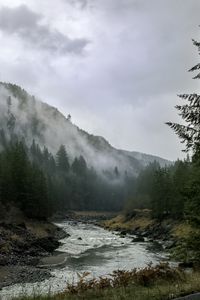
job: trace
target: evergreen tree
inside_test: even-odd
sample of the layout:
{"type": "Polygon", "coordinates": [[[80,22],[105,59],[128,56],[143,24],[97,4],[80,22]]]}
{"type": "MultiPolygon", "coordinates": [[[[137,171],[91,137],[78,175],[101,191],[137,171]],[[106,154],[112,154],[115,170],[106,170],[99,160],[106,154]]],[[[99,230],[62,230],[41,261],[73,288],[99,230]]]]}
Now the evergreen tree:
{"type": "Polygon", "coordinates": [[[3,148],[4,150],[6,148],[7,144],[7,140],[4,129],[0,129],[0,144],[3,148]]]}
{"type": "Polygon", "coordinates": [[[37,218],[46,218],[50,213],[51,208],[48,201],[48,194],[46,180],[44,173],[40,170],[38,166],[33,163],[31,163],[28,157],[27,150],[24,146],[22,142],[17,142],[15,143],[11,142],[8,146],[0,155],[0,201],[4,204],[12,203],[14,205],[20,208],[27,216],[37,218]]]}
{"type": "Polygon", "coordinates": [[[37,147],[35,141],[35,139],[33,139],[32,144],[30,148],[30,153],[32,157],[35,157],[37,154],[37,147]]]}
{"type": "Polygon", "coordinates": [[[56,155],[56,164],[59,171],[68,172],[70,168],[69,162],[65,146],[63,145],[61,145],[56,155]]]}
{"type": "MultiPolygon", "coordinates": [[[[182,143],[186,143],[186,147],[185,151],[192,150],[193,155],[192,162],[192,168],[191,175],[188,182],[187,191],[185,195],[185,211],[186,215],[191,222],[196,222],[196,225],[200,225],[200,213],[199,215],[200,207],[200,199],[199,195],[200,189],[200,154],[200,95],[196,94],[184,94],[179,96],[188,102],[185,104],[176,106],[182,119],[185,121],[186,125],[168,122],[167,124],[171,127],[180,138],[182,143]]],[[[199,63],[188,71],[199,71],[200,67],[200,63],[199,63]]],[[[194,40],[193,41],[194,45],[198,47],[198,51],[200,55],[200,43],[194,40]]],[[[200,72],[193,78],[196,79],[200,79],[200,72]]]]}
{"type": "Polygon", "coordinates": [[[178,218],[183,218],[184,216],[184,209],[186,198],[186,194],[188,186],[188,182],[190,178],[191,170],[191,164],[188,160],[182,161],[178,160],[175,164],[173,168],[171,168],[172,176],[172,181],[173,179],[172,186],[173,192],[171,204],[171,213],[173,217],[178,218]]]}
{"type": "Polygon", "coordinates": [[[86,175],[87,171],[87,164],[83,156],[78,157],[80,158],[75,158],[72,164],[72,170],[75,174],[79,176],[83,176],[86,175]]]}
{"type": "MultiPolygon", "coordinates": [[[[194,154],[200,151],[200,99],[200,95],[194,93],[192,94],[183,94],[179,95],[180,98],[187,101],[187,103],[182,105],[177,105],[175,106],[183,120],[185,121],[186,125],[169,122],[167,122],[167,125],[169,125],[181,139],[181,142],[186,144],[186,149],[183,151],[189,151],[190,149],[192,150],[194,154]]],[[[189,70],[190,71],[195,71],[200,69],[200,63],[199,63],[189,70]]],[[[193,41],[194,45],[198,47],[198,51],[200,55],[200,43],[194,40],[193,41]]],[[[199,73],[193,78],[195,79],[199,79],[200,77],[200,73],[199,73]]]]}
{"type": "Polygon", "coordinates": [[[120,175],[119,172],[117,165],[114,169],[114,174],[116,178],[119,178],[120,175]]]}
{"type": "Polygon", "coordinates": [[[161,219],[170,216],[171,212],[171,204],[173,197],[172,182],[170,174],[169,169],[165,168],[160,168],[155,172],[154,179],[154,180],[151,192],[152,206],[152,213],[154,217],[161,219]]]}
{"type": "Polygon", "coordinates": [[[11,135],[12,138],[12,136],[14,131],[16,119],[14,115],[11,111],[12,103],[11,97],[9,96],[7,100],[8,111],[7,112],[7,127],[11,135]]]}

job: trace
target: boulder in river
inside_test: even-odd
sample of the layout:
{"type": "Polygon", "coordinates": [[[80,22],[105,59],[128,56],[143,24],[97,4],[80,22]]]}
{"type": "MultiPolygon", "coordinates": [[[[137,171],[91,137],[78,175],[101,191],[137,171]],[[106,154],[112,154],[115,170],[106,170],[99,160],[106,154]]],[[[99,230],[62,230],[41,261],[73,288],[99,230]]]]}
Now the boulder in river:
{"type": "Polygon", "coordinates": [[[140,236],[136,236],[138,237],[133,238],[132,242],[144,242],[145,241],[144,237],[140,236]]]}
{"type": "Polygon", "coordinates": [[[194,264],[193,262],[181,262],[181,264],[180,262],[178,266],[181,268],[185,268],[183,269],[188,268],[193,268],[194,264]]]}

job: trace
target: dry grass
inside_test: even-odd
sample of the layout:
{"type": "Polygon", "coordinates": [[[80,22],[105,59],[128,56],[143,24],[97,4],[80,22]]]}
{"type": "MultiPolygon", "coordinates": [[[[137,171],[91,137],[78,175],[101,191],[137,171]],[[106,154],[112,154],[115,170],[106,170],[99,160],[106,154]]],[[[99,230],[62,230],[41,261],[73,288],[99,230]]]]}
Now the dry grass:
{"type": "Polygon", "coordinates": [[[172,235],[177,238],[179,239],[184,238],[186,238],[190,236],[192,229],[191,225],[185,222],[182,222],[182,223],[175,225],[172,231],[172,235]]]}
{"type": "Polygon", "coordinates": [[[134,269],[131,271],[119,270],[115,271],[108,277],[103,277],[95,278],[91,280],[86,280],[87,276],[91,273],[85,273],[79,278],[79,282],[75,285],[68,285],[66,291],[71,294],[79,294],[85,292],[89,290],[101,290],[109,288],[123,287],[127,287],[131,284],[133,285],[146,287],[153,285],[157,280],[161,281],[165,280],[173,282],[176,280],[183,281],[185,280],[185,274],[182,270],[177,268],[172,269],[167,263],[162,263],[154,267],[150,265],[145,268],[140,270],[134,269]]]}
{"type": "Polygon", "coordinates": [[[12,234],[10,238],[13,242],[18,241],[22,241],[22,237],[19,235],[15,233],[13,234],[12,234]]]}
{"type": "Polygon", "coordinates": [[[32,222],[28,221],[30,222],[26,222],[26,228],[34,235],[39,238],[41,238],[49,236],[50,231],[51,232],[53,233],[55,231],[56,227],[54,224],[45,222],[35,222],[37,221],[32,222]]]}
{"type": "Polygon", "coordinates": [[[124,228],[124,230],[128,229],[133,230],[137,228],[144,230],[155,222],[151,219],[151,218],[147,213],[143,213],[143,215],[140,213],[139,212],[136,216],[129,220],[126,220],[126,217],[123,215],[119,215],[116,217],[110,220],[104,222],[103,225],[107,228],[111,230],[119,230],[117,229],[123,230],[124,228]]]}
{"type": "Polygon", "coordinates": [[[101,216],[105,216],[109,217],[114,215],[114,213],[113,212],[101,211],[73,211],[73,214],[78,217],[79,216],[97,217],[101,216]]]}
{"type": "Polygon", "coordinates": [[[159,300],[172,299],[176,297],[189,294],[195,291],[200,291],[200,273],[195,272],[185,273],[178,268],[174,269],[170,268],[167,264],[161,264],[155,267],[149,266],[143,270],[123,271],[118,270],[112,273],[109,278],[101,277],[98,279],[87,280],[88,273],[81,274],[78,284],[74,285],[68,285],[65,292],[59,294],[54,296],[38,296],[36,295],[31,298],[27,297],[23,297],[17,300],[67,300],[84,299],[93,300],[97,299],[112,300],[120,300],[124,299],[129,300],[153,300],[151,299],[159,300]]]}
{"type": "Polygon", "coordinates": [[[133,229],[135,229],[139,227],[142,231],[143,230],[154,223],[154,221],[148,217],[139,217],[137,218],[136,218],[128,222],[126,222],[127,227],[133,229]]]}
{"type": "Polygon", "coordinates": [[[125,223],[125,216],[123,215],[119,215],[113,218],[114,219],[104,221],[103,224],[105,227],[110,229],[111,230],[115,230],[119,228],[123,228],[123,227],[125,223]]]}

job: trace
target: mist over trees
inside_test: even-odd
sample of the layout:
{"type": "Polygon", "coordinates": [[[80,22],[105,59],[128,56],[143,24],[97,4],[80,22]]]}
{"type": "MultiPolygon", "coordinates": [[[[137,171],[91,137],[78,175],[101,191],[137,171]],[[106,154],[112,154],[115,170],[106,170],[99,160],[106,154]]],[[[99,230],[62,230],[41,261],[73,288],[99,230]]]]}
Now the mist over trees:
{"type": "MultiPolygon", "coordinates": [[[[55,211],[76,210],[100,210],[117,211],[122,209],[126,197],[128,181],[111,182],[98,175],[94,169],[88,167],[86,161],[83,156],[77,157],[70,163],[66,149],[64,145],[60,146],[55,156],[50,153],[47,147],[42,148],[33,140],[32,145],[28,148],[24,140],[21,141],[16,138],[8,142],[3,129],[1,130],[0,139],[0,144],[5,146],[0,155],[0,201],[4,206],[11,204],[20,208],[27,217],[42,219],[51,216],[55,211]]],[[[112,177],[119,179],[119,174],[116,167],[113,171],[112,177]]]]}
{"type": "Polygon", "coordinates": [[[141,155],[141,153],[119,150],[112,147],[107,140],[100,136],[92,135],[81,129],[72,122],[71,115],[66,117],[55,108],[41,101],[30,95],[24,90],[18,86],[13,84],[0,82],[0,129],[4,129],[4,132],[7,138],[16,136],[20,139],[24,139],[28,147],[30,147],[33,139],[42,149],[45,145],[55,157],[60,145],[65,145],[68,157],[71,164],[76,157],[83,156],[86,161],[89,168],[93,167],[99,175],[105,175],[110,172],[113,173],[113,169],[117,167],[121,177],[123,177],[126,171],[130,175],[137,176],[143,167],[156,158],[163,165],[166,160],[148,155],[141,155]]]}
{"type": "MultiPolygon", "coordinates": [[[[74,210],[101,210],[118,211],[122,209],[128,190],[128,173],[120,172],[118,165],[100,172],[89,164],[83,155],[78,155],[73,158],[67,151],[72,146],[69,139],[69,147],[63,144],[59,145],[55,139],[54,147],[55,150],[53,154],[46,145],[43,145],[43,129],[45,126],[34,111],[30,113],[30,122],[26,124],[28,116],[26,111],[30,109],[28,101],[35,103],[34,97],[30,100],[28,94],[17,86],[10,84],[5,84],[12,92],[14,96],[7,96],[3,110],[3,118],[0,119],[0,190],[0,202],[4,205],[13,205],[18,207],[23,211],[26,216],[33,218],[45,218],[50,216],[57,211],[74,210]],[[25,123],[20,123],[18,117],[18,111],[20,109],[25,123]],[[18,97],[19,103],[12,97],[18,97]],[[37,141],[32,137],[36,136],[37,141]],[[31,136],[33,139],[30,143],[31,136]]],[[[67,130],[72,127],[73,139],[78,138],[73,132],[78,130],[71,122],[71,115],[66,120],[63,116],[62,122],[67,122],[67,130]]],[[[52,108],[53,114],[56,113],[55,118],[58,118],[56,109],[52,108]]],[[[93,144],[98,148],[96,144],[96,138],[93,136],[93,144]]],[[[54,132],[51,132],[52,139],[54,132]]],[[[92,150],[87,146],[88,151],[92,150]]],[[[31,108],[35,107],[31,104],[31,108]]]]}
{"type": "Polygon", "coordinates": [[[90,135],[72,124],[71,115],[66,118],[56,109],[36,100],[25,91],[16,85],[0,83],[1,100],[0,105],[0,156],[2,157],[0,165],[1,174],[7,171],[5,178],[0,177],[0,201],[5,205],[10,204],[17,205],[28,217],[46,218],[56,211],[71,210],[101,210],[118,211],[123,208],[125,201],[132,190],[132,178],[141,170],[148,159],[152,160],[152,157],[145,156],[141,161],[134,157],[135,154],[113,148],[104,138],[90,135]],[[21,163],[17,164],[12,162],[18,159],[17,152],[21,153],[21,163]],[[18,177],[25,183],[18,184],[18,177]],[[9,189],[9,182],[12,182],[13,188],[9,189]],[[19,176],[14,176],[15,172],[19,176]]]}

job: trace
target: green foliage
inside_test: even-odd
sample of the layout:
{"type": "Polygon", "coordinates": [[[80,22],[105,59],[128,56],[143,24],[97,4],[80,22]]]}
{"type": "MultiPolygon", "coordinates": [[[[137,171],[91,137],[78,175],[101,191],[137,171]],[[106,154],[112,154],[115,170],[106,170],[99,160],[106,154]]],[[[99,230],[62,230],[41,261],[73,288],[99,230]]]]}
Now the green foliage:
{"type": "Polygon", "coordinates": [[[185,200],[186,198],[185,205],[185,213],[186,217],[192,224],[196,226],[200,226],[200,164],[199,166],[200,161],[196,161],[194,162],[193,162],[190,175],[190,179],[189,179],[185,195],[185,200]]]}
{"type": "Polygon", "coordinates": [[[132,200],[131,202],[134,204],[134,208],[138,208],[140,209],[147,208],[151,208],[151,195],[153,187],[155,171],[159,169],[159,164],[156,162],[149,164],[139,175],[137,179],[135,180],[133,193],[132,200]]]}
{"type": "MultiPolygon", "coordinates": [[[[184,121],[184,125],[170,122],[167,123],[175,132],[179,137],[181,140],[181,142],[186,144],[186,149],[183,151],[189,151],[190,149],[192,150],[194,154],[199,151],[200,145],[200,95],[196,94],[192,93],[194,94],[183,94],[178,96],[185,101],[187,101],[187,103],[182,105],[177,105],[176,108],[179,112],[179,114],[182,118],[184,121]]],[[[188,71],[192,72],[195,71],[199,71],[199,67],[200,65],[199,63],[193,67],[188,71]]],[[[200,53],[200,46],[199,48],[200,43],[194,40],[193,39],[193,43],[198,49],[199,55],[200,53]]],[[[200,79],[200,73],[199,73],[193,78],[196,79],[200,79]]]]}
{"type": "Polygon", "coordinates": [[[188,159],[184,161],[178,160],[175,164],[167,167],[161,168],[158,163],[151,164],[144,169],[133,183],[134,188],[132,192],[132,196],[128,203],[127,208],[130,210],[147,208],[152,210],[152,216],[158,219],[162,219],[170,217],[177,218],[183,218],[185,213],[185,207],[189,196],[190,182],[193,175],[194,169],[192,164],[188,159]]]}
{"type": "Polygon", "coordinates": [[[26,149],[22,142],[17,142],[13,144],[11,142],[4,151],[0,155],[0,200],[5,206],[9,203],[13,203],[21,209],[27,216],[35,218],[36,217],[40,219],[44,218],[48,216],[48,201],[46,179],[44,175],[40,169],[35,165],[29,161],[26,149]]]}
{"type": "Polygon", "coordinates": [[[197,262],[195,263],[200,264],[200,232],[196,230],[196,232],[194,229],[192,233],[191,231],[191,235],[186,239],[185,240],[186,247],[187,251],[187,259],[190,261],[197,262]]]}
{"type": "MultiPolygon", "coordinates": [[[[193,157],[191,166],[191,170],[185,193],[185,213],[190,222],[196,225],[200,226],[200,162],[200,101],[200,95],[196,94],[185,94],[179,96],[183,99],[188,102],[185,104],[176,106],[179,112],[179,114],[185,122],[186,124],[166,123],[171,127],[172,127],[177,135],[181,138],[181,142],[186,143],[186,147],[185,151],[193,150],[193,157]]],[[[193,39],[193,43],[198,49],[199,54],[200,52],[200,43],[194,40],[193,39]]],[[[199,63],[189,70],[191,71],[199,71],[199,63]]],[[[193,78],[198,79],[200,78],[200,72],[193,78]]],[[[181,187],[178,188],[181,189],[181,187]]]]}
{"type": "Polygon", "coordinates": [[[78,176],[82,176],[86,175],[87,167],[86,161],[85,160],[83,156],[78,157],[80,158],[75,158],[74,162],[72,164],[72,171],[78,176]]]}
{"type": "Polygon", "coordinates": [[[64,145],[61,145],[56,155],[56,165],[59,171],[68,172],[70,167],[67,154],[66,150],[64,145]]]}
{"type": "Polygon", "coordinates": [[[113,172],[111,181],[107,181],[103,176],[98,175],[93,168],[89,168],[86,161],[83,156],[77,158],[70,164],[64,144],[60,146],[55,157],[49,151],[45,146],[42,150],[39,145],[33,140],[30,148],[26,146],[24,138],[19,142],[17,138],[13,136],[13,141],[9,141],[6,136],[3,129],[0,132],[0,144],[4,150],[0,154],[0,202],[4,204],[13,203],[17,206],[29,217],[42,219],[50,216],[53,212],[71,209],[78,210],[103,210],[114,211],[122,209],[123,203],[127,193],[126,192],[129,181],[123,183],[119,181],[120,177],[117,167],[113,172]],[[112,184],[112,179],[118,180],[112,184]]]}
{"type": "Polygon", "coordinates": [[[168,168],[160,168],[155,172],[151,196],[152,198],[152,212],[154,217],[161,218],[170,215],[171,211],[171,201],[173,196],[172,187],[172,179],[170,175],[171,175],[168,168]]]}

